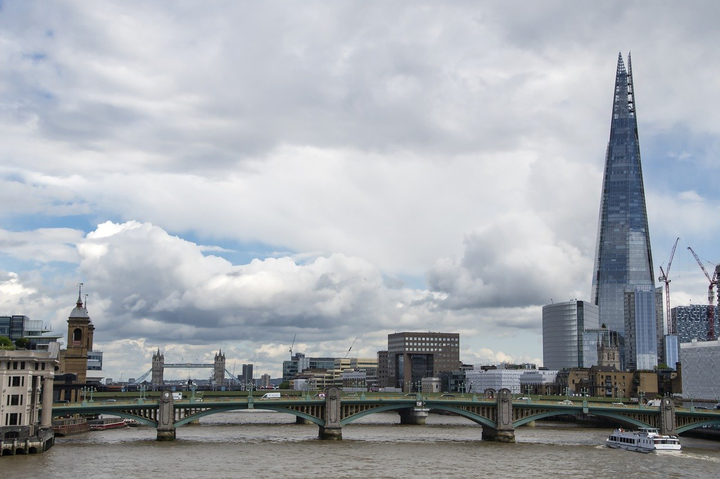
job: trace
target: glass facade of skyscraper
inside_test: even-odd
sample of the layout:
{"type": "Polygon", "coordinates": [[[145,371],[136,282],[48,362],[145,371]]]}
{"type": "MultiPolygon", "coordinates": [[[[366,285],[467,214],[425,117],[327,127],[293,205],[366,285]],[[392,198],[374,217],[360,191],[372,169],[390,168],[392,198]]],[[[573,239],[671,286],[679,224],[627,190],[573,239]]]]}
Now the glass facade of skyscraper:
{"type": "Polygon", "coordinates": [[[659,357],[657,327],[657,309],[656,290],[650,287],[636,287],[635,291],[625,291],[625,368],[632,370],[638,369],[643,370],[651,370],[657,366],[659,357]]]}
{"type": "Polygon", "coordinates": [[[609,143],[607,147],[602,193],[594,271],[592,279],[592,302],[599,307],[600,323],[625,335],[625,321],[624,295],[627,290],[634,290],[638,287],[654,288],[654,278],[638,136],[631,62],[629,56],[627,70],[620,55],[617,68],[609,143]]]}
{"type": "Polygon", "coordinates": [[[550,369],[558,369],[583,367],[584,362],[583,333],[584,329],[598,329],[598,307],[585,301],[572,300],[567,302],[550,304],[542,307],[543,347],[543,366],[550,369]]]}

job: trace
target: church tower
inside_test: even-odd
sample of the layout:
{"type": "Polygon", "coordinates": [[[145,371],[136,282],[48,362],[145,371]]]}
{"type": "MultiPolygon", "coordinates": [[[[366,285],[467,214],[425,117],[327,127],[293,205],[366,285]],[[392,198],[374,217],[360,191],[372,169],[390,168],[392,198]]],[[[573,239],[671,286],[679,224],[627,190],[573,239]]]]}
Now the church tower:
{"type": "Polygon", "coordinates": [[[83,304],[81,287],[83,283],[79,283],[79,296],[75,307],[71,312],[67,320],[68,324],[67,347],[64,356],[64,373],[71,373],[77,376],[76,384],[86,384],[87,372],[88,352],[92,350],[93,346],[94,326],[91,321],[85,304],[83,304]]]}

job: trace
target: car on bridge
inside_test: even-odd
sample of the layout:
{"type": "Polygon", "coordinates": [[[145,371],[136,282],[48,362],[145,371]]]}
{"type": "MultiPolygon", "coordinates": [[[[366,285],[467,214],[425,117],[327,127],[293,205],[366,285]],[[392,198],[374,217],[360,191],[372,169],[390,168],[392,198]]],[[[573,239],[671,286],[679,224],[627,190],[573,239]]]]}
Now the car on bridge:
{"type": "Polygon", "coordinates": [[[574,404],[571,400],[565,399],[567,400],[559,401],[558,400],[558,404],[568,405],[572,405],[574,404]]]}

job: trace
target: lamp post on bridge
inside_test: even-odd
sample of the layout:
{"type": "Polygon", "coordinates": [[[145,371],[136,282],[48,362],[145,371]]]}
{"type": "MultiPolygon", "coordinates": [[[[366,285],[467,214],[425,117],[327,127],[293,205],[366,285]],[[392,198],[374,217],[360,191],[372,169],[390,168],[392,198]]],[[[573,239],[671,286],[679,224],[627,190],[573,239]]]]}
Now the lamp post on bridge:
{"type": "Polygon", "coordinates": [[[87,392],[88,388],[85,386],[84,385],[81,389],[82,395],[82,405],[85,406],[87,405],[87,392]]]}

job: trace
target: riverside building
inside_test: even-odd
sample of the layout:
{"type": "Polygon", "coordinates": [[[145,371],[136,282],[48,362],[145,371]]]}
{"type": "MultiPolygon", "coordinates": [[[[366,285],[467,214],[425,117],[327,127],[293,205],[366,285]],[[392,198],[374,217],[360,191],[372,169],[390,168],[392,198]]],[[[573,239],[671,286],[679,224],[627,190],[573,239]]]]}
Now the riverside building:
{"type": "Polygon", "coordinates": [[[0,455],[28,454],[43,452],[54,445],[54,436],[52,427],[53,380],[55,371],[59,364],[58,359],[59,343],[51,343],[46,351],[16,350],[0,350],[0,455]],[[42,404],[42,414],[39,412],[42,404]]]}

